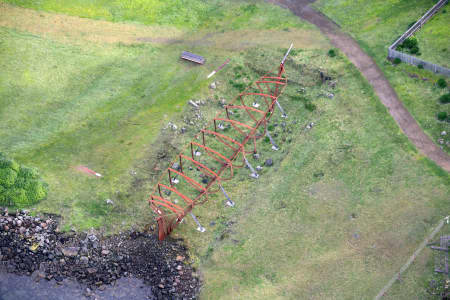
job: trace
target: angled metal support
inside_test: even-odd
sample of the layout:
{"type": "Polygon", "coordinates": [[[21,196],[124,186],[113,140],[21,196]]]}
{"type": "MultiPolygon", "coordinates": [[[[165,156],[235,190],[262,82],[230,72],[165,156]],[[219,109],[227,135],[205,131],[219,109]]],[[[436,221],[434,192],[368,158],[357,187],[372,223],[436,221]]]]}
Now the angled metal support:
{"type": "Polygon", "coordinates": [[[244,159],[247,166],[251,171],[252,173],[251,172],[250,176],[256,179],[259,178],[259,174],[256,171],[251,165],[248,161],[246,157],[244,155],[244,159]]]}
{"type": "Polygon", "coordinates": [[[190,214],[192,218],[193,218],[197,225],[198,226],[197,229],[199,232],[205,232],[206,230],[200,223],[194,214],[191,212],[190,214]]]}
{"type": "Polygon", "coordinates": [[[275,102],[282,113],[282,117],[281,115],[282,118],[287,118],[287,115],[284,110],[279,103],[279,102],[277,99],[275,102]]]}
{"type": "Polygon", "coordinates": [[[220,188],[227,200],[226,205],[231,206],[229,207],[234,207],[235,205],[235,204],[230,198],[227,194],[223,187],[221,187],[223,186],[219,184],[219,186],[220,188]]]}
{"type": "Polygon", "coordinates": [[[279,149],[279,147],[278,147],[268,131],[266,131],[266,135],[269,139],[272,145],[272,149],[276,151],[280,150],[279,149]]]}

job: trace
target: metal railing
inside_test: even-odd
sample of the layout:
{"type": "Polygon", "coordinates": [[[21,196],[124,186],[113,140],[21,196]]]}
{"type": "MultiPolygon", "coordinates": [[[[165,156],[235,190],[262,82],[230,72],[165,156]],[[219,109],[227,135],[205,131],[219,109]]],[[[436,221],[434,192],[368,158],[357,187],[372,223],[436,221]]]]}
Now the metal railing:
{"type": "Polygon", "coordinates": [[[422,65],[426,69],[448,76],[450,76],[450,69],[418,58],[414,56],[401,52],[396,50],[397,47],[416,32],[434,15],[449,1],[447,0],[441,0],[437,3],[429,10],[410,28],[397,39],[388,49],[388,58],[400,58],[403,62],[417,66],[422,65]]]}

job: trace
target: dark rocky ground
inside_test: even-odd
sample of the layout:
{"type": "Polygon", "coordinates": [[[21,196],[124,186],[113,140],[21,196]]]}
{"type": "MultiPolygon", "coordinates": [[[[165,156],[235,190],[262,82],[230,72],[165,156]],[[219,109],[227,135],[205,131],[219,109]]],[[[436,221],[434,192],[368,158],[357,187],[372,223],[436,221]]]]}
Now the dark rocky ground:
{"type": "Polygon", "coordinates": [[[160,242],[154,234],[134,231],[122,233],[104,238],[93,232],[87,233],[62,233],[57,230],[57,221],[49,217],[42,218],[30,216],[27,211],[18,211],[10,212],[0,208],[0,264],[7,272],[22,275],[29,275],[34,281],[47,280],[62,284],[65,279],[75,280],[85,287],[84,296],[94,299],[96,292],[100,292],[121,278],[128,277],[141,279],[153,292],[146,297],[150,299],[195,299],[200,287],[200,281],[194,269],[189,265],[186,250],[181,241],[170,239],[160,242]]]}

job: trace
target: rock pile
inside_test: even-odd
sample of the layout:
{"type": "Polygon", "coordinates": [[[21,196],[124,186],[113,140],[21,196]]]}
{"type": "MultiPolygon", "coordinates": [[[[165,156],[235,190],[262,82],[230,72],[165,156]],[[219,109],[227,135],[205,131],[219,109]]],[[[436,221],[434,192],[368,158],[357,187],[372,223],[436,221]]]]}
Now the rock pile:
{"type": "Polygon", "coordinates": [[[95,289],[101,290],[119,278],[125,276],[133,276],[141,279],[146,283],[153,287],[154,295],[161,299],[194,299],[201,283],[186,260],[186,249],[179,241],[170,240],[161,242],[152,234],[133,231],[104,238],[93,233],[62,233],[57,231],[57,222],[49,218],[42,218],[30,216],[27,211],[19,211],[11,213],[4,209],[0,209],[0,263],[5,266],[8,271],[22,275],[31,275],[36,281],[44,279],[62,282],[64,278],[74,278],[87,287],[87,296],[95,289]]]}

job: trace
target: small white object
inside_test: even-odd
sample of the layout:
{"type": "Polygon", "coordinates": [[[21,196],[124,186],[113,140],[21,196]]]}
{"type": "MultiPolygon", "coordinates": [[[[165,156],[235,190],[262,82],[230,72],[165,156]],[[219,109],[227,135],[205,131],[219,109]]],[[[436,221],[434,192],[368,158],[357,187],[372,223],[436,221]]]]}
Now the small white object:
{"type": "Polygon", "coordinates": [[[196,152],[195,150],[195,156],[201,156],[201,152],[197,150],[196,152]]]}
{"type": "Polygon", "coordinates": [[[96,173],[94,174],[98,177],[102,177],[103,176],[99,173],[96,173]]]}
{"type": "Polygon", "coordinates": [[[214,71],[210,73],[207,77],[208,79],[215,75],[216,71],[214,71]]]}
{"type": "Polygon", "coordinates": [[[256,108],[257,108],[261,105],[259,103],[255,102],[253,102],[252,106],[256,108]]]}
{"type": "Polygon", "coordinates": [[[179,183],[179,180],[176,178],[172,178],[172,183],[177,184],[179,183]]]}
{"type": "Polygon", "coordinates": [[[280,149],[274,145],[272,145],[272,150],[277,151],[280,149]]]}
{"type": "Polygon", "coordinates": [[[106,204],[111,205],[113,205],[114,204],[112,200],[110,199],[106,199],[106,204]]]}

